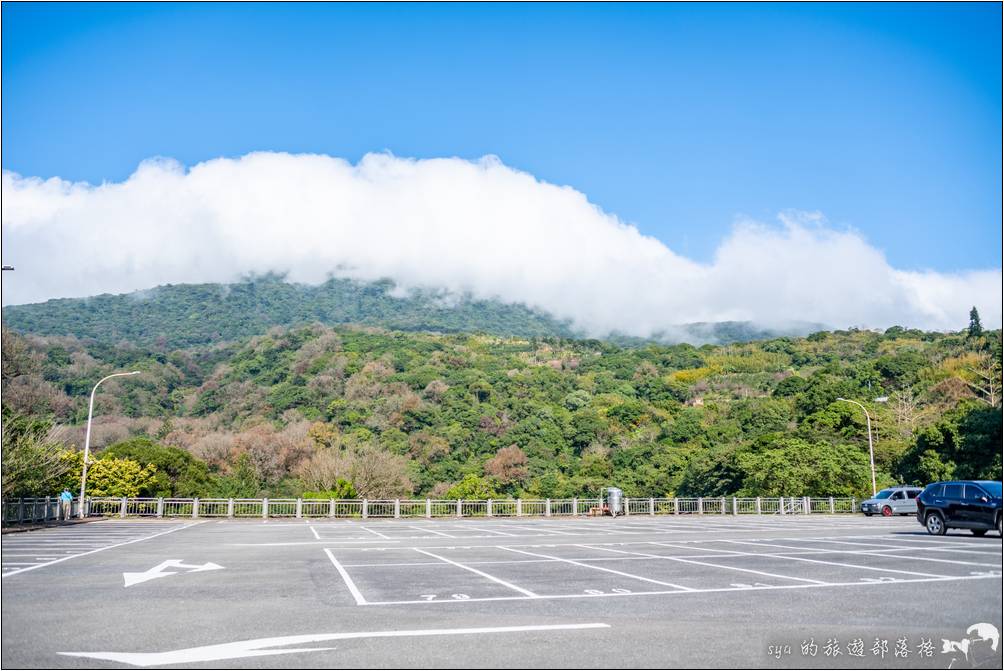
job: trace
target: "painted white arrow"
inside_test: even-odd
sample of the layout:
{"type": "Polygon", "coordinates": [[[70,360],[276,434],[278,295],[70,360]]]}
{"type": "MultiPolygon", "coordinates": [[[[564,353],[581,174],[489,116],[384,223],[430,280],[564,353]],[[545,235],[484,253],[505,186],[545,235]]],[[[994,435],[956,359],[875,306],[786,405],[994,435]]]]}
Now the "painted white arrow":
{"type": "Polygon", "coordinates": [[[173,575],[181,572],[179,571],[166,571],[163,569],[172,568],[188,569],[187,573],[224,569],[220,565],[210,562],[200,565],[184,564],[182,560],[167,560],[144,572],[123,572],[124,583],[124,587],[128,588],[133,585],[148,581],[173,575]]]}
{"type": "Polygon", "coordinates": [[[263,638],[154,653],[80,652],[59,652],[65,656],[83,657],[129,664],[136,666],[162,666],[170,664],[188,664],[226,659],[327,650],[335,649],[329,647],[270,649],[278,646],[346,639],[459,635],[609,628],[605,623],[568,624],[467,628],[327,633],[263,638]]]}

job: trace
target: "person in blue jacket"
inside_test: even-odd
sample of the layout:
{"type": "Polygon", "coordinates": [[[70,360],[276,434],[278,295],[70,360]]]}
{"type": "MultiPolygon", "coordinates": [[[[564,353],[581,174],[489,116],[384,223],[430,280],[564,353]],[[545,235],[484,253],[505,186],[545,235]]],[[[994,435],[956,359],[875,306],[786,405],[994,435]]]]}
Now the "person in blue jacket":
{"type": "Polygon", "coordinates": [[[62,519],[69,520],[71,516],[73,495],[66,487],[60,495],[60,501],[62,509],[62,519]]]}

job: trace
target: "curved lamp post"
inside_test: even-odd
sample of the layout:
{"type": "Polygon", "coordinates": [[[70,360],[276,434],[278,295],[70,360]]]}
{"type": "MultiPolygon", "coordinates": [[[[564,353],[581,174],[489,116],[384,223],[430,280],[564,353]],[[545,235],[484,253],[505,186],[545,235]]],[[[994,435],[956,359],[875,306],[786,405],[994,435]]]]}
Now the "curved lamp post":
{"type": "MultiPolygon", "coordinates": [[[[875,464],[874,459],[874,452],[871,428],[871,423],[870,416],[865,406],[861,403],[854,400],[838,397],[837,400],[854,404],[858,406],[864,411],[866,418],[867,432],[870,456],[871,477],[873,492],[873,497],[877,494],[875,464]]],[[[876,402],[884,402],[888,399],[885,397],[880,397],[875,399],[876,402]]]]}
{"type": "Polygon", "coordinates": [[[95,395],[98,388],[103,382],[111,378],[121,376],[130,376],[140,374],[140,371],[130,371],[132,372],[115,373],[107,376],[98,381],[95,385],[90,396],[89,411],[85,439],[85,446],[82,473],[80,493],[79,517],[84,519],[85,513],[85,491],[87,474],[89,459],[89,446],[91,431],[91,426],[95,395]]]}

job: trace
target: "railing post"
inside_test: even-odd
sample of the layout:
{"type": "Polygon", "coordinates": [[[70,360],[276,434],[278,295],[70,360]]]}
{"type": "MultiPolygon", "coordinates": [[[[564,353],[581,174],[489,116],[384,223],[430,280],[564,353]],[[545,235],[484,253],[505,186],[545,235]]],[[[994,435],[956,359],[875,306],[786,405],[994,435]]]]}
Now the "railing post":
{"type": "Polygon", "coordinates": [[[807,496],[803,498],[803,507],[805,515],[811,514],[811,498],[807,496]]]}
{"type": "Polygon", "coordinates": [[[431,499],[427,498],[426,501],[426,518],[431,518],[432,516],[432,512],[431,499]]]}
{"type": "Polygon", "coordinates": [[[394,504],[394,518],[396,519],[400,518],[400,499],[395,499],[394,504]]]}
{"type": "Polygon", "coordinates": [[[674,515],[678,515],[679,514],[679,510],[678,497],[674,497],[673,501],[674,515]]]}
{"type": "Polygon", "coordinates": [[[491,517],[493,516],[493,512],[492,499],[487,499],[486,510],[486,515],[487,517],[491,517]]]}
{"type": "Polygon", "coordinates": [[[368,499],[363,499],[362,506],[362,518],[367,520],[368,516],[368,499]]]}
{"type": "Polygon", "coordinates": [[[721,508],[721,514],[726,514],[726,499],[725,497],[721,497],[721,502],[720,500],[721,508]]]}
{"type": "Polygon", "coordinates": [[[157,501],[156,516],[158,518],[163,518],[164,514],[164,498],[159,496],[157,501]]]}
{"type": "Polygon", "coordinates": [[[737,498],[738,497],[733,496],[732,499],[732,512],[733,516],[738,515],[737,498]]]}
{"type": "Polygon", "coordinates": [[[629,513],[630,505],[630,501],[629,497],[624,497],[624,503],[623,501],[624,509],[624,515],[627,516],[631,513],[629,513]]]}
{"type": "Polygon", "coordinates": [[[650,497],[649,502],[649,515],[653,517],[655,513],[654,498],[650,497]]]}
{"type": "Polygon", "coordinates": [[[262,518],[268,520],[268,498],[262,498],[262,518]]]}
{"type": "Polygon", "coordinates": [[[516,500],[516,513],[517,517],[521,517],[522,515],[522,502],[521,498],[516,500]]]}
{"type": "Polygon", "coordinates": [[[336,513],[336,506],[335,499],[331,498],[329,501],[329,512],[328,514],[329,518],[334,518],[336,513]]]}
{"type": "Polygon", "coordinates": [[[786,514],[785,511],[785,501],[783,496],[779,498],[779,514],[783,515],[786,514]]]}
{"type": "Polygon", "coordinates": [[[698,514],[702,514],[704,513],[703,502],[703,497],[698,497],[698,514]]]}
{"type": "Polygon", "coordinates": [[[830,496],[829,499],[829,510],[830,514],[835,514],[835,506],[834,497],[830,496]]]}
{"type": "Polygon", "coordinates": [[[127,501],[127,497],[121,497],[120,510],[119,514],[120,518],[125,518],[127,514],[127,508],[128,504],[127,501]]]}
{"type": "Polygon", "coordinates": [[[227,518],[233,518],[235,513],[235,504],[233,498],[229,498],[227,506],[227,518]]]}
{"type": "Polygon", "coordinates": [[[757,496],[756,499],[755,506],[755,510],[757,515],[761,515],[762,513],[761,497],[757,496]]]}
{"type": "Polygon", "coordinates": [[[577,501],[578,501],[577,497],[573,497],[572,514],[572,516],[577,516],[578,514],[578,506],[577,501]]]}
{"type": "Polygon", "coordinates": [[[546,501],[545,510],[545,516],[550,518],[551,514],[551,499],[547,497],[546,501]]]}
{"type": "Polygon", "coordinates": [[[297,497],[296,504],[295,512],[295,516],[298,520],[302,518],[302,499],[297,497]]]}
{"type": "Polygon", "coordinates": [[[198,497],[193,499],[192,518],[196,520],[199,516],[199,507],[200,503],[198,497]]]}
{"type": "Polygon", "coordinates": [[[45,501],[42,519],[43,522],[48,521],[51,506],[50,503],[50,496],[45,497],[45,501]]]}
{"type": "Polygon", "coordinates": [[[459,518],[463,517],[462,516],[462,499],[457,499],[456,504],[456,516],[459,518]]]}

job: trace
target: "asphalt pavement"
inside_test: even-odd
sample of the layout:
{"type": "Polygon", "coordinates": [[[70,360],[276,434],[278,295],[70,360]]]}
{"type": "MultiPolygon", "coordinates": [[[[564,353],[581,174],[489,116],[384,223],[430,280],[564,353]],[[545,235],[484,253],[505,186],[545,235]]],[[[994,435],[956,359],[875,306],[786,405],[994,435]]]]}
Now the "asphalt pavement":
{"type": "Polygon", "coordinates": [[[661,517],[348,520],[108,520],[6,536],[2,540],[2,663],[5,668],[204,668],[485,667],[614,668],[637,667],[714,668],[1000,668],[1002,622],[1001,539],[993,534],[980,538],[961,532],[932,538],[911,518],[867,518],[849,515],[755,516],[682,515],[661,517]]]}

